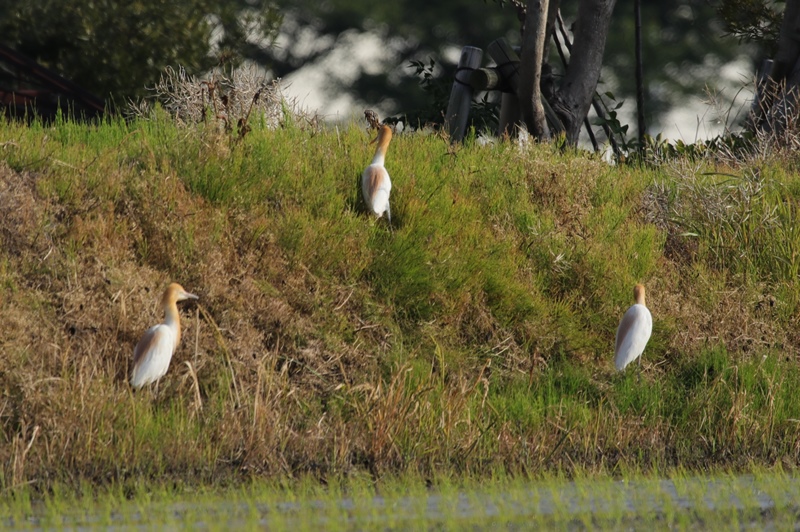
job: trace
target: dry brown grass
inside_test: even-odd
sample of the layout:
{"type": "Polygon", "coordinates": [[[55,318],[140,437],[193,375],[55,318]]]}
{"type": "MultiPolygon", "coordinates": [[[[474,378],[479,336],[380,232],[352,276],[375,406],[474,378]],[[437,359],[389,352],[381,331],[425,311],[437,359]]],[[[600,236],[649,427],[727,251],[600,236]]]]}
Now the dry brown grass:
{"type": "Polygon", "coordinates": [[[247,229],[233,226],[239,213],[222,214],[188,191],[174,175],[153,175],[115,204],[92,203],[90,207],[66,206],[36,188],[37,174],[0,167],[2,234],[8,283],[14,287],[3,300],[0,334],[5,355],[0,363],[3,386],[1,414],[8,445],[0,446],[0,462],[9,465],[7,487],[66,471],[97,481],[157,470],[179,476],[207,475],[218,470],[292,474],[299,470],[345,471],[362,461],[384,469],[398,460],[391,439],[399,428],[394,401],[403,402],[404,389],[393,379],[385,396],[374,349],[386,332],[359,317],[362,287],[334,288],[305,268],[290,268],[269,235],[244,235],[247,229]],[[156,402],[151,405],[146,392],[131,398],[126,382],[130,372],[131,348],[146,328],[162,319],[156,306],[158,292],[171,280],[179,280],[200,295],[199,304],[181,308],[184,336],[156,402]],[[142,443],[116,432],[129,422],[136,433],[137,415],[152,418],[176,408],[183,427],[158,450],[150,448],[157,440],[142,443]],[[318,316],[332,297],[337,298],[331,319],[363,324],[354,333],[365,338],[348,347],[338,339],[318,335],[318,316]],[[340,392],[367,419],[359,430],[323,413],[318,401],[340,392]],[[387,431],[362,442],[375,423],[387,431]],[[185,244],[191,232],[191,253],[175,253],[175,248],[185,244]],[[217,456],[204,456],[211,448],[217,456]]]}

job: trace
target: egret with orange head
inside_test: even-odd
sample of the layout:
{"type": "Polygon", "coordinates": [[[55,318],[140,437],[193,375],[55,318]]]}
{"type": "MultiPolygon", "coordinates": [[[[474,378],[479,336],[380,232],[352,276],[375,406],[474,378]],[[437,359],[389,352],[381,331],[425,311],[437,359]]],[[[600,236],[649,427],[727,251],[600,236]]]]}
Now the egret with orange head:
{"type": "Polygon", "coordinates": [[[641,367],[641,356],[652,333],[652,316],[645,304],[645,287],[641,284],[637,284],[634,288],[634,295],[635,303],[625,313],[617,329],[615,345],[615,366],[618,371],[624,370],[626,366],[638,358],[641,367]]]}
{"type": "Polygon", "coordinates": [[[386,152],[392,137],[392,128],[385,124],[379,127],[377,138],[371,142],[377,142],[377,148],[371,164],[364,170],[361,181],[363,197],[369,209],[380,218],[385,212],[388,220],[391,224],[391,215],[389,201],[391,186],[391,181],[388,173],[384,166],[386,152]]]}
{"type": "Polygon", "coordinates": [[[161,305],[165,313],[165,322],[148,329],[136,346],[134,352],[133,369],[130,383],[135,389],[157,381],[166,374],[172,357],[180,341],[181,335],[180,319],[177,307],[177,302],[189,299],[198,299],[198,296],[185,291],[183,287],[175,282],[167,287],[161,298],[161,305]]]}

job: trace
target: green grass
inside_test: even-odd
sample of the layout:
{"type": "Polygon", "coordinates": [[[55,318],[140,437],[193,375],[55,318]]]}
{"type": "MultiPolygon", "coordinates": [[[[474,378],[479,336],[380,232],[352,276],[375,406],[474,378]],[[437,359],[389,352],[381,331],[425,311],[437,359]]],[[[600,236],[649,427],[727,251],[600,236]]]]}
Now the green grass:
{"type": "Polygon", "coordinates": [[[472,140],[453,148],[436,134],[396,134],[386,161],[393,180],[391,225],[366,215],[357,180],[372,154],[368,135],[354,124],[324,130],[293,124],[275,131],[257,127],[238,144],[210,126],[181,128],[163,116],[150,121],[111,121],[88,126],[64,120],[52,125],[0,123],[0,325],[0,489],[6,495],[25,488],[41,494],[89,485],[142,490],[172,485],[228,486],[263,477],[290,479],[309,475],[326,482],[362,475],[473,478],[590,474],[624,476],[631,471],[746,471],[756,467],[795,469],[800,461],[797,390],[798,231],[793,230],[800,180],[782,161],[654,168],[612,167],[588,154],[558,151],[548,144],[480,146],[472,140]],[[158,393],[131,393],[127,384],[133,347],[144,330],[161,319],[153,303],[170,280],[201,296],[199,302],[182,307],[184,337],[158,393]],[[641,365],[619,375],[612,366],[614,332],[638,281],[646,284],[655,328],[641,365]]]}
{"type": "Polygon", "coordinates": [[[794,522],[797,510],[798,480],[782,473],[762,471],[753,476],[692,476],[675,471],[668,480],[638,475],[622,482],[588,477],[571,482],[554,476],[532,483],[503,477],[479,482],[470,479],[455,483],[442,477],[429,489],[419,478],[386,478],[379,487],[360,477],[321,486],[316,479],[305,477],[289,483],[248,482],[235,488],[187,490],[179,488],[149,490],[140,485],[126,492],[110,490],[94,491],[88,487],[80,494],[58,488],[44,504],[21,497],[3,504],[4,525],[16,527],[147,526],[220,529],[235,526],[242,529],[299,530],[347,530],[368,528],[403,529],[435,528],[457,531],[465,526],[487,528],[502,526],[559,529],[582,527],[608,529],[651,526],[683,529],[699,527],[766,526],[782,528],[794,522]]]}

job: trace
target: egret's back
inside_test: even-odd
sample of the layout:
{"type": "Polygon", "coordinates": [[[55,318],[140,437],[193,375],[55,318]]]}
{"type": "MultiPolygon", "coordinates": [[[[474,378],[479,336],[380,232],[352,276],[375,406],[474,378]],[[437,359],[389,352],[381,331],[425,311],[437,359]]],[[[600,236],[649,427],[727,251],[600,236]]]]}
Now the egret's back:
{"type": "Polygon", "coordinates": [[[136,346],[134,352],[134,364],[130,383],[135,389],[154,382],[166,374],[177,342],[177,335],[173,327],[163,324],[151,326],[136,346]]]}
{"type": "Polygon", "coordinates": [[[626,311],[616,333],[615,350],[615,366],[618,371],[622,371],[625,367],[641,355],[652,333],[652,317],[650,312],[644,304],[635,304],[626,311]]]}
{"type": "Polygon", "coordinates": [[[387,217],[391,220],[389,200],[391,189],[391,181],[389,175],[384,166],[377,164],[372,164],[364,170],[362,177],[362,193],[365,201],[370,210],[379,217],[386,211],[387,217]]]}

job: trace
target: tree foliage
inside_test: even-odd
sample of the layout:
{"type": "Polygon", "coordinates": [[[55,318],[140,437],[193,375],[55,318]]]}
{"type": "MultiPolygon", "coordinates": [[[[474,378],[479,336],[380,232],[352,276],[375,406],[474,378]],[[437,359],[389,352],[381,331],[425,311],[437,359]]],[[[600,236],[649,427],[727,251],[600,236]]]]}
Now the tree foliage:
{"type": "MultiPolygon", "coordinates": [[[[719,80],[719,68],[743,54],[749,53],[755,63],[757,50],[741,46],[718,15],[717,8],[705,0],[680,0],[675,2],[641,2],[642,18],[643,61],[648,120],[656,125],[660,117],[675,106],[685,105],[687,97],[703,95],[706,87],[714,89],[719,80]]],[[[618,0],[608,37],[601,91],[612,90],[618,100],[632,100],[635,90],[633,37],[634,33],[633,0],[618,0]]],[[[565,12],[565,18],[570,18],[569,12],[565,12]]]]}
{"type": "Polygon", "coordinates": [[[354,76],[337,77],[336,72],[332,72],[326,88],[332,96],[346,91],[358,100],[374,105],[382,102],[398,111],[410,113],[429,104],[427,96],[419,87],[414,67],[409,66],[412,61],[428,61],[433,57],[437,66],[433,76],[451,80],[457,60],[457,50],[466,45],[483,48],[496,38],[505,36],[519,43],[519,24],[516,11],[507,6],[503,8],[488,1],[424,0],[405,0],[393,2],[377,2],[369,0],[276,0],[284,17],[284,23],[281,28],[280,46],[262,50],[261,56],[253,57],[263,64],[269,64],[276,76],[284,77],[304,66],[324,61],[340,43],[353,33],[373,32],[379,35],[385,49],[390,52],[379,68],[359,68],[354,76]]]}
{"type": "Polygon", "coordinates": [[[0,42],[31,57],[102,97],[112,97],[118,101],[143,95],[147,87],[156,84],[165,67],[181,65],[191,74],[201,74],[221,62],[236,62],[246,55],[253,41],[271,39],[280,22],[277,13],[267,2],[260,0],[251,1],[217,2],[210,0],[77,0],[66,2],[51,0],[10,0],[3,3],[0,9],[0,42]]]}
{"type": "MultiPolygon", "coordinates": [[[[397,109],[407,110],[424,104],[424,95],[414,87],[413,69],[401,68],[412,60],[435,58],[438,66],[434,76],[451,78],[457,58],[450,52],[465,45],[484,47],[498,37],[506,37],[514,45],[520,45],[521,39],[518,0],[484,0],[427,2],[422,0],[407,0],[388,3],[363,0],[332,0],[327,2],[278,0],[286,21],[281,30],[284,45],[279,49],[265,50],[261,61],[272,65],[276,75],[284,77],[302,66],[321,61],[330,54],[345,31],[375,31],[395,53],[380,73],[360,71],[353,79],[338,80],[332,75],[328,88],[332,94],[344,91],[366,102],[394,101],[397,109]]],[[[649,117],[655,120],[688,94],[701,94],[706,85],[714,85],[716,76],[710,76],[716,69],[750,49],[743,49],[718,15],[717,6],[704,0],[678,0],[674,2],[643,2],[644,44],[644,63],[649,117]]],[[[613,91],[618,101],[630,99],[634,95],[633,0],[618,0],[612,19],[606,47],[600,91],[613,91]]],[[[561,0],[560,7],[567,25],[572,25],[576,19],[578,0],[561,0]]],[[[551,66],[557,67],[557,57],[551,56],[551,66]]]]}
{"type": "Polygon", "coordinates": [[[717,11],[724,24],[727,33],[743,41],[757,43],[766,49],[770,55],[775,52],[781,23],[782,13],[777,9],[776,2],[769,0],[722,0],[718,6],[717,11]]]}

